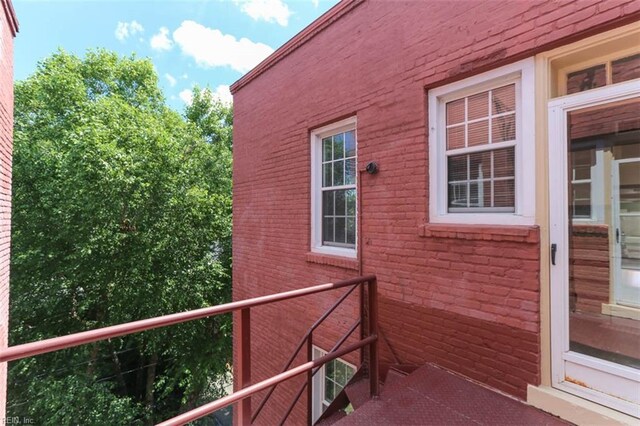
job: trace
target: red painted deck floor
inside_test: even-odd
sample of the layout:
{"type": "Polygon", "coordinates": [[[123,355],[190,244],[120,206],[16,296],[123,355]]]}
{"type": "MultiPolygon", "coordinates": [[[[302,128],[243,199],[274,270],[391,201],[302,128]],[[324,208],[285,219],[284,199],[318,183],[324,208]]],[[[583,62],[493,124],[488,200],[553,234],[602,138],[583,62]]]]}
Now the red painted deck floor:
{"type": "Polygon", "coordinates": [[[383,389],[379,398],[367,402],[349,415],[337,421],[334,425],[345,426],[400,425],[404,426],[417,425],[497,425],[568,425],[564,421],[521,402],[490,390],[446,371],[430,365],[425,365],[406,377],[389,384],[383,389]]]}

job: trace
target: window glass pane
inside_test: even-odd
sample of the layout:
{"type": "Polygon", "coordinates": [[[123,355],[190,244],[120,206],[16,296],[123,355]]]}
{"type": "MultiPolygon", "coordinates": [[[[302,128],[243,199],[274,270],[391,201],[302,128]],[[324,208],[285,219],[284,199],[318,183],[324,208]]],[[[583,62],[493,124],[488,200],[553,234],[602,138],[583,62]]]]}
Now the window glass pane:
{"type": "Polygon", "coordinates": [[[347,218],[347,228],[346,243],[349,244],[354,244],[355,246],[356,240],[355,242],[356,230],[356,222],[354,217],[351,217],[347,218]]]}
{"type": "Polygon", "coordinates": [[[335,135],[333,137],[333,159],[339,159],[344,158],[344,135],[342,132],[341,134],[335,135]]]}
{"type": "Polygon", "coordinates": [[[489,142],[489,133],[488,120],[482,120],[482,121],[470,123],[468,125],[468,137],[467,146],[474,146],[486,144],[489,142]]]}
{"type": "Polygon", "coordinates": [[[354,184],[355,184],[356,178],[356,162],[355,158],[352,158],[345,161],[345,184],[349,185],[354,184]]]}
{"type": "Polygon", "coordinates": [[[347,367],[347,383],[352,378],[355,372],[356,371],[352,368],[348,366],[347,367]]]}
{"type": "Polygon", "coordinates": [[[573,166],[573,173],[572,180],[587,180],[591,179],[591,168],[594,164],[595,160],[595,153],[593,149],[588,149],[586,150],[574,151],[570,153],[573,166]]]}
{"type": "Polygon", "coordinates": [[[515,111],[515,84],[512,84],[505,86],[492,90],[492,114],[494,115],[508,112],[515,111]]]}
{"type": "Polygon", "coordinates": [[[587,180],[591,178],[591,167],[587,166],[578,166],[574,168],[574,180],[587,180]]]}
{"type": "Polygon", "coordinates": [[[604,86],[606,85],[606,68],[604,64],[603,64],[574,72],[567,75],[567,94],[576,93],[604,86]]]}
{"type": "Polygon", "coordinates": [[[325,372],[326,376],[331,378],[332,380],[334,376],[335,359],[325,364],[325,372]]]}
{"type": "Polygon", "coordinates": [[[574,207],[573,218],[580,218],[587,219],[591,218],[591,204],[583,200],[576,200],[574,203],[574,207]]]}
{"type": "Polygon", "coordinates": [[[350,216],[355,216],[356,212],[356,190],[352,189],[351,190],[347,190],[346,189],[345,194],[347,209],[347,215],[350,216]]]}
{"type": "Polygon", "coordinates": [[[591,194],[591,184],[587,182],[588,183],[579,183],[573,184],[573,197],[575,201],[580,200],[590,200],[591,194]]]}
{"type": "Polygon", "coordinates": [[[446,124],[449,125],[454,124],[461,123],[465,121],[465,98],[453,101],[446,104],[446,117],[447,115],[446,124]]]}
{"type": "Polygon", "coordinates": [[[447,149],[456,149],[465,147],[465,125],[453,127],[447,129],[447,149]]]}
{"type": "Polygon", "coordinates": [[[345,156],[348,157],[352,157],[356,156],[355,133],[356,132],[352,130],[345,133],[345,156]]]}
{"type": "MultiPolygon", "coordinates": [[[[485,205],[484,196],[484,182],[470,182],[469,187],[469,203],[468,207],[490,207],[490,198],[489,201],[489,206],[485,205]]],[[[490,181],[486,183],[490,186],[490,181]]]]}
{"type": "Polygon", "coordinates": [[[324,138],[322,142],[323,148],[323,161],[331,161],[332,159],[332,139],[333,138],[329,137],[328,138],[324,138]]]}
{"type": "Polygon", "coordinates": [[[335,161],[333,164],[333,186],[339,186],[344,184],[344,161],[335,161]]]}
{"type": "Polygon", "coordinates": [[[636,130],[640,130],[640,118],[638,113],[639,109],[638,104],[634,102],[625,102],[618,105],[608,107],[606,114],[597,109],[582,111],[579,113],[571,114],[570,127],[570,137],[574,144],[579,143],[578,139],[591,138],[600,135],[619,134],[636,130]]]}
{"type": "Polygon", "coordinates": [[[494,181],[494,207],[504,207],[513,208],[509,211],[514,211],[515,200],[514,179],[494,181]]]}
{"type": "Polygon", "coordinates": [[[493,153],[493,178],[510,177],[515,177],[515,148],[511,147],[510,148],[494,150],[493,153]]]}
{"type": "Polygon", "coordinates": [[[323,194],[323,215],[326,216],[330,216],[334,215],[334,195],[335,191],[324,191],[323,194]]]}
{"type": "Polygon", "coordinates": [[[461,155],[459,156],[452,156],[448,158],[448,181],[451,182],[459,181],[468,179],[468,169],[467,165],[468,155],[461,155]]]}
{"type": "Polygon", "coordinates": [[[594,161],[593,157],[593,153],[594,153],[593,149],[582,150],[572,151],[570,155],[572,159],[574,167],[582,166],[586,166],[591,167],[594,161]]]}
{"type": "Polygon", "coordinates": [[[491,161],[492,151],[486,151],[484,152],[474,153],[469,155],[470,179],[474,180],[479,179],[491,179],[491,161]]]}
{"type": "Polygon", "coordinates": [[[346,383],[346,367],[344,363],[340,362],[338,362],[336,366],[336,371],[335,380],[336,384],[340,387],[344,387],[346,383]]]}
{"type": "Polygon", "coordinates": [[[329,242],[329,243],[334,241],[334,221],[333,217],[324,217],[323,220],[323,243],[329,242]]]}
{"type": "Polygon", "coordinates": [[[332,163],[325,163],[327,164],[323,164],[323,187],[328,187],[332,186],[332,163]]]}
{"type": "Polygon", "coordinates": [[[640,54],[636,54],[628,57],[617,60],[612,62],[612,83],[617,83],[633,79],[640,78],[640,54]]]}
{"type": "Polygon", "coordinates": [[[335,191],[331,191],[335,193],[335,215],[338,216],[342,215],[343,217],[346,213],[345,198],[345,190],[339,190],[335,191]]]}
{"type": "Polygon", "coordinates": [[[325,379],[325,386],[324,399],[329,402],[334,400],[335,395],[334,384],[327,376],[325,379]]]}
{"type": "Polygon", "coordinates": [[[489,101],[488,92],[484,92],[468,97],[468,105],[467,120],[472,120],[487,117],[488,115],[488,109],[489,101]]]}
{"type": "Polygon", "coordinates": [[[335,220],[335,242],[338,243],[346,243],[346,222],[344,217],[336,217],[335,220]]]}
{"type": "Polygon", "coordinates": [[[568,247],[568,282],[565,307],[568,320],[568,347],[571,351],[610,363],[637,369],[640,364],[640,346],[638,337],[626,334],[628,329],[640,330],[640,321],[618,316],[602,309],[603,303],[635,310],[640,307],[640,184],[640,141],[638,133],[620,129],[632,129],[640,120],[640,100],[637,96],[625,101],[605,103],[568,112],[570,141],[564,149],[568,149],[568,168],[585,167],[591,163],[593,174],[588,181],[573,181],[565,201],[569,206],[569,215],[563,227],[568,247]],[[582,223],[578,218],[589,220],[588,224],[582,223]]]}
{"type": "Polygon", "coordinates": [[[448,200],[448,208],[464,208],[468,207],[467,198],[467,182],[460,183],[449,183],[448,200]]]}
{"type": "Polygon", "coordinates": [[[498,142],[516,140],[516,135],[515,114],[509,114],[509,115],[497,117],[492,119],[492,142],[498,142]]]}

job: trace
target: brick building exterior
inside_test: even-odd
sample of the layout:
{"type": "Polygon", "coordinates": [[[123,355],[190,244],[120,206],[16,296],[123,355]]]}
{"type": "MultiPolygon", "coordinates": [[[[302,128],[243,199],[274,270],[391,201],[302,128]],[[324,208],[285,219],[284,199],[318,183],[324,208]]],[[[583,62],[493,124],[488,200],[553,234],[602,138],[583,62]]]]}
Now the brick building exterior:
{"type": "MultiPolygon", "coordinates": [[[[0,348],[6,348],[8,344],[9,302],[10,225],[11,209],[12,139],[13,129],[13,40],[18,30],[18,23],[10,0],[0,0],[0,7],[0,348]]],[[[5,418],[7,363],[0,363],[0,420],[5,418]]]]}
{"type": "MultiPolygon", "coordinates": [[[[566,64],[579,64],[587,57],[551,56],[550,52],[625,28],[621,51],[629,52],[637,38],[640,3],[632,0],[570,1],[461,1],[457,2],[344,0],[232,86],[234,97],[234,301],[364,274],[378,275],[382,363],[414,364],[434,363],[530,403],[532,389],[551,384],[550,349],[554,317],[550,310],[550,229],[546,126],[547,101],[564,93],[554,80],[566,64]],[[435,218],[437,198],[433,190],[439,176],[432,146],[439,131],[431,107],[449,96],[442,88],[466,96],[462,85],[484,87],[476,79],[508,66],[517,67],[516,95],[521,97],[524,125],[531,119],[531,150],[514,163],[528,172],[514,180],[531,184],[505,193],[518,218],[503,221],[478,213],[469,220],[447,216],[457,208],[449,191],[449,210],[435,218]],[[321,139],[330,134],[321,130],[351,118],[352,122],[334,131],[357,132],[356,169],[353,183],[358,188],[357,239],[353,253],[316,250],[313,227],[320,226],[314,217],[314,134],[321,139]],[[373,176],[362,170],[370,162],[377,162],[380,171],[373,176]]],[[[252,359],[254,383],[279,372],[301,335],[339,295],[323,294],[317,297],[256,309],[252,321],[252,359]]],[[[358,304],[354,297],[317,334],[317,346],[327,351],[350,325],[358,304]]],[[[279,387],[261,414],[259,424],[271,424],[282,416],[303,378],[279,387]]],[[[579,299],[599,312],[609,293],[607,281],[592,301],[579,299]]],[[[304,423],[306,404],[301,400],[291,417],[292,424],[304,423]]],[[[485,190],[493,212],[508,211],[492,203],[502,195],[485,190]]],[[[574,231],[589,244],[599,246],[604,240],[574,231]]],[[[331,227],[347,226],[346,243],[350,237],[348,206],[345,225],[335,217],[331,227]]],[[[576,258],[576,265],[590,262],[587,246],[576,258]]],[[[605,281],[609,279],[608,253],[599,270],[605,281]]],[[[590,228],[607,234],[609,228],[595,225],[590,228]]],[[[466,129],[472,129],[471,113],[468,109],[466,129]]],[[[452,130],[456,123],[447,121],[442,128],[452,130]]],[[[501,88],[488,89],[495,100],[501,88]]],[[[344,358],[346,362],[357,363],[356,356],[344,358]]]]}

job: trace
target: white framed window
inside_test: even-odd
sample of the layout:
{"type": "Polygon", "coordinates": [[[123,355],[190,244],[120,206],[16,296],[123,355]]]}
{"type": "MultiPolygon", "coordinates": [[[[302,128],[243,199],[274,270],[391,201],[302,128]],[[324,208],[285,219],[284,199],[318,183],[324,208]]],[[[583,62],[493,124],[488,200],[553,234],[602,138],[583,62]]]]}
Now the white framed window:
{"type": "Polygon", "coordinates": [[[429,91],[429,189],[430,221],[434,223],[513,224],[533,224],[535,219],[535,113],[534,60],[530,58],[467,79],[434,89],[429,91]]]}
{"type": "Polygon", "coordinates": [[[311,132],[311,251],[326,254],[356,258],[357,228],[357,149],[356,118],[352,117],[315,130],[311,132]]]}
{"type": "MultiPolygon", "coordinates": [[[[336,397],[348,383],[356,372],[355,366],[339,358],[324,364],[313,378],[312,403],[312,419],[314,423],[317,420],[336,397]]],[[[318,359],[328,353],[320,348],[313,346],[313,360],[318,359]]]]}
{"type": "Polygon", "coordinates": [[[604,223],[605,215],[604,208],[605,204],[604,177],[604,169],[605,157],[602,143],[588,143],[584,144],[576,143],[570,151],[571,172],[571,197],[570,214],[574,223],[604,223]]]}

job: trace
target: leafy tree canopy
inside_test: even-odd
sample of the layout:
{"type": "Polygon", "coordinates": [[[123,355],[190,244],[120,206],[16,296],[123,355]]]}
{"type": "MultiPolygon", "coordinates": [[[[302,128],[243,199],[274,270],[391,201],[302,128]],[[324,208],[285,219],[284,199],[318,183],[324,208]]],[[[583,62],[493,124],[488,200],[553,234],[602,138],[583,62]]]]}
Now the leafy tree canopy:
{"type": "MultiPolygon", "coordinates": [[[[231,108],[214,99],[209,89],[196,90],[193,103],[181,115],[166,106],[152,62],[134,57],[122,57],[104,50],[90,51],[82,58],[60,51],[40,63],[34,75],[16,84],[13,183],[11,306],[11,345],[144,318],[225,303],[231,296],[231,108]]],[[[166,418],[219,394],[220,380],[231,358],[231,319],[224,317],[174,326],[29,359],[10,365],[9,415],[31,415],[37,423],[80,424],[146,423],[166,418]]]]}

